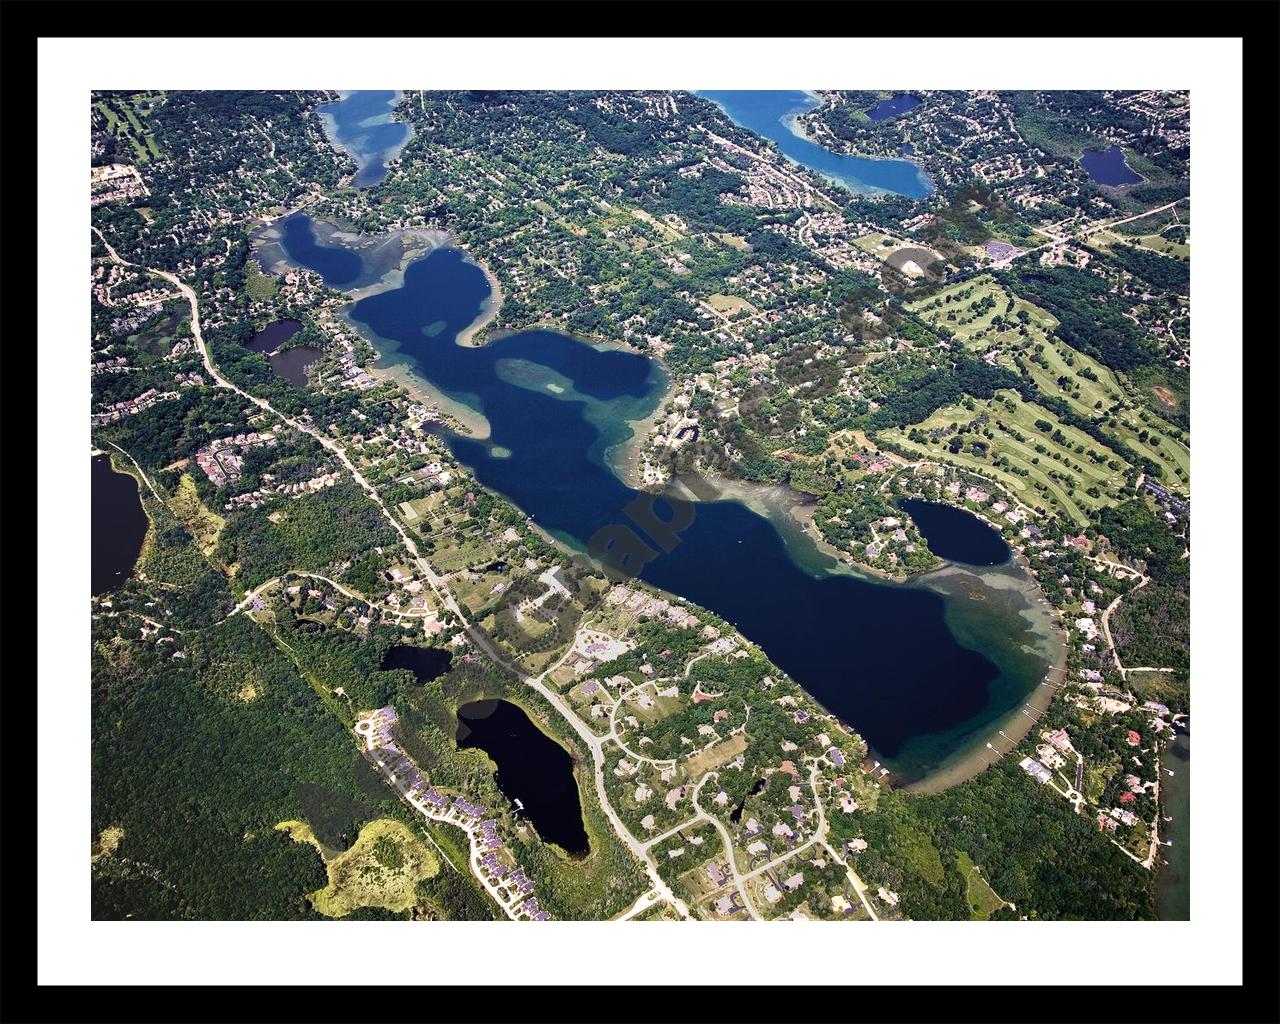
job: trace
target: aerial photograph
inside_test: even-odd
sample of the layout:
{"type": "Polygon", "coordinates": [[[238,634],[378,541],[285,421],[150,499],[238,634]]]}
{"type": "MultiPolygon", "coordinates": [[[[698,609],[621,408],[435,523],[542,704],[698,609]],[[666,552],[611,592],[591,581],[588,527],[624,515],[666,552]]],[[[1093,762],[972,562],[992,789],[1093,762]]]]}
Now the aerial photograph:
{"type": "Polygon", "coordinates": [[[907,64],[890,88],[866,90],[97,90],[86,96],[89,152],[89,296],[67,284],[67,303],[91,307],[90,902],[95,921],[316,921],[539,921],[937,921],[994,922],[1190,920],[1191,91],[913,89],[907,64]]]}

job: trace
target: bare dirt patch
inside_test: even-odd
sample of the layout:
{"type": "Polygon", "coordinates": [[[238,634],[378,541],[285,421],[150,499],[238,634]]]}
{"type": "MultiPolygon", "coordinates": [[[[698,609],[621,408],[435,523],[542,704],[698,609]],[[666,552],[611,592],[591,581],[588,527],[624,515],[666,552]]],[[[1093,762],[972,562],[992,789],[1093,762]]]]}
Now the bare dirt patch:
{"type": "Polygon", "coordinates": [[[91,846],[91,863],[96,863],[111,856],[125,835],[123,828],[113,825],[104,828],[97,839],[91,846]]]}

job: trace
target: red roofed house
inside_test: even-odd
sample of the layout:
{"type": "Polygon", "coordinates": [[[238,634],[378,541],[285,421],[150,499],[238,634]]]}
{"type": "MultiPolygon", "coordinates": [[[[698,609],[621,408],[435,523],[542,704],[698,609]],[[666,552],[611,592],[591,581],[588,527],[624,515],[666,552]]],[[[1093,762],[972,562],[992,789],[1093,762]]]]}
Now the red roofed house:
{"type": "Polygon", "coordinates": [[[1135,747],[1139,745],[1141,741],[1141,736],[1136,730],[1128,730],[1127,739],[1129,745],[1135,747]]]}
{"type": "Polygon", "coordinates": [[[799,773],[793,761],[789,760],[784,760],[780,766],[780,770],[791,775],[795,778],[799,779],[799,773]]]}
{"type": "Polygon", "coordinates": [[[1129,790],[1120,795],[1119,799],[1120,803],[1125,803],[1135,801],[1135,794],[1129,790]]]}

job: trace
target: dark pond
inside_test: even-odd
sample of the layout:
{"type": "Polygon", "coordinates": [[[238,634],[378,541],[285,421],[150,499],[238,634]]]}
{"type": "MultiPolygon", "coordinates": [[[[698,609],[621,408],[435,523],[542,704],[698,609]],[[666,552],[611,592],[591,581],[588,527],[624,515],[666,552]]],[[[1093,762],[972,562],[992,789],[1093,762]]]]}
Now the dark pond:
{"type": "Polygon", "coordinates": [[[130,576],[139,556],[148,527],[148,520],[140,501],[137,483],[133,476],[114,471],[109,455],[92,457],[91,482],[91,593],[96,596],[115,590],[130,576]]]}
{"type": "Polygon", "coordinates": [[[974,566],[991,566],[1003,564],[1009,559],[1011,551],[999,533],[977,516],[967,511],[949,505],[905,497],[899,503],[900,508],[909,514],[925,538],[930,549],[937,555],[948,560],[974,566]]]}
{"type": "MultiPolygon", "coordinates": [[[[741,820],[747,797],[744,797],[734,808],[730,814],[731,823],[738,824],[741,820]]],[[[765,788],[766,780],[760,778],[753,786],[749,792],[748,796],[757,794],[765,788]]]]}
{"type": "Polygon", "coordinates": [[[389,649],[384,657],[380,667],[384,669],[408,669],[413,673],[419,685],[435,679],[447,672],[451,664],[452,654],[443,648],[406,645],[395,645],[389,649]]]}
{"type": "Polygon", "coordinates": [[[1143,180],[1141,176],[1137,174],[1128,167],[1121,149],[1117,145],[1104,152],[1085,150],[1081,158],[1082,166],[1094,181],[1105,186],[1119,186],[1137,183],[1143,180]]]}
{"type": "MultiPolygon", "coordinates": [[[[669,553],[654,551],[638,569],[643,580],[714,610],[745,633],[828,709],[861,732],[902,784],[919,778],[977,738],[973,731],[1016,708],[1047,671],[1043,657],[1026,653],[1038,638],[1013,609],[997,612],[997,602],[869,581],[841,572],[809,542],[810,556],[797,553],[773,522],[733,499],[698,503],[695,517],[669,553]]],[[[582,551],[600,529],[630,522],[624,509],[637,497],[612,468],[611,453],[632,435],[631,423],[649,416],[666,391],[665,376],[657,362],[619,349],[593,346],[556,331],[533,330],[502,336],[479,348],[456,345],[456,335],[473,321],[491,293],[484,273],[455,249],[444,248],[409,263],[399,286],[366,297],[349,308],[348,316],[377,346],[384,359],[408,366],[445,395],[483,413],[490,425],[489,439],[444,434],[454,454],[487,486],[506,496],[559,539],[582,551]],[[422,327],[442,321],[445,328],[425,334],[422,327]]],[[[284,239],[307,235],[308,242],[288,256],[324,274],[334,248],[316,246],[309,219],[302,214],[284,239]]],[[[659,500],[655,515],[668,520],[671,512],[659,500]]]]}
{"type": "Polygon", "coordinates": [[[285,378],[298,387],[307,387],[306,369],[323,357],[323,350],[305,345],[299,345],[268,357],[273,371],[279,377],[285,378]]]}
{"type": "Polygon", "coordinates": [[[1167,747],[1161,759],[1160,786],[1160,814],[1171,818],[1169,822],[1161,821],[1160,836],[1162,841],[1172,840],[1173,845],[1161,848],[1157,854],[1165,863],[1158,865],[1156,897],[1157,917],[1162,920],[1190,920],[1190,762],[1190,736],[1188,723],[1186,732],[1179,728],[1177,736],[1167,747]],[[1165,769],[1173,770],[1171,777],[1165,769]]]}
{"type": "Polygon", "coordinates": [[[281,223],[282,236],[280,245],[292,261],[321,273],[326,283],[334,287],[352,286],[362,274],[364,260],[359,254],[337,245],[326,244],[318,236],[309,217],[296,212],[281,223]]]}
{"type": "Polygon", "coordinates": [[[520,707],[507,701],[485,700],[462,705],[457,712],[458,724],[457,747],[482,749],[497,765],[496,781],[503,793],[514,802],[520,800],[521,812],[533,825],[543,840],[558,845],[570,854],[581,855],[589,851],[572,759],[567,751],[535,725],[520,707]]]}
{"type": "Polygon", "coordinates": [[[908,94],[898,94],[890,98],[879,102],[871,109],[867,113],[871,120],[878,122],[897,116],[920,105],[921,101],[918,97],[908,94]]]}
{"type": "Polygon", "coordinates": [[[294,319],[282,319],[268,324],[251,338],[244,346],[247,350],[263,353],[270,353],[275,351],[279,346],[299,332],[304,326],[301,321],[294,319]]]}

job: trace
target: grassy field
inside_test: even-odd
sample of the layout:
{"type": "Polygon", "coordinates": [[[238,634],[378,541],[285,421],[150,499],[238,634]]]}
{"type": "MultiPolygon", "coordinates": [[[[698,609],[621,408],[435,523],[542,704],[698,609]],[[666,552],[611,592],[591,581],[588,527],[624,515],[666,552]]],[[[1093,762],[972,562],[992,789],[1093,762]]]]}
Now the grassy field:
{"type": "Polygon", "coordinates": [[[406,910],[418,903],[415,888],[417,881],[437,875],[441,867],[434,851],[403,823],[387,817],[365,824],[352,848],[336,854],[319,843],[308,824],[298,821],[281,822],[276,828],[287,832],[295,841],[310,843],[322,854],[329,878],[329,886],[308,895],[316,910],[329,917],[342,917],[361,907],[381,907],[397,912],[406,910]]]}
{"type": "Polygon", "coordinates": [[[684,703],[681,697],[656,697],[654,691],[659,687],[652,685],[631,695],[620,710],[620,715],[632,714],[646,727],[651,726],[679,710],[684,703]],[[647,697],[652,703],[647,707],[642,707],[638,700],[642,696],[647,697]]]}
{"type": "Polygon", "coordinates": [[[970,908],[970,920],[985,920],[1005,905],[1004,901],[996,894],[967,853],[959,850],[957,858],[958,865],[966,880],[966,900],[970,908]]]}
{"type": "Polygon", "coordinates": [[[662,221],[640,208],[634,208],[629,211],[633,217],[654,229],[664,240],[672,242],[683,242],[687,235],[672,225],[662,221]]]}
{"type": "MultiPolygon", "coordinates": [[[[983,276],[951,287],[906,306],[931,324],[949,327],[958,342],[976,353],[998,348],[997,363],[1016,371],[1024,368],[1030,373],[1038,389],[1046,395],[1060,397],[1082,418],[1093,419],[1119,405],[1103,431],[1121,442],[1145,453],[1162,465],[1167,485],[1185,490],[1190,480],[1189,449],[1169,435],[1174,427],[1154,412],[1140,411],[1113,372],[1098,361],[1050,336],[1058,323],[1050,313],[1011,294],[988,276],[983,276]],[[1143,431],[1162,436],[1157,446],[1138,440],[1143,431]],[[993,321],[1000,315],[1006,322],[997,326],[993,321]],[[1027,316],[1025,323],[1017,319],[1023,311],[1027,316]]],[[[1098,444],[1090,439],[1085,442],[1085,448],[1098,444]]]]}
{"type": "MultiPolygon", "coordinates": [[[[109,134],[132,149],[136,163],[145,164],[153,160],[162,159],[164,155],[147,123],[151,110],[151,106],[162,98],[162,94],[135,93],[126,99],[114,96],[93,104],[103,117],[109,134]]],[[[117,155],[123,158],[127,156],[127,150],[119,146],[117,155]]]]}
{"type": "Polygon", "coordinates": [[[881,232],[872,232],[852,239],[852,244],[866,252],[883,258],[894,248],[905,243],[881,232]]]}
{"type": "Polygon", "coordinates": [[[749,252],[753,249],[745,238],[734,234],[721,232],[723,233],[715,233],[715,237],[725,244],[739,251],[749,252]]]}
{"type": "Polygon", "coordinates": [[[1041,350],[1034,345],[1004,353],[996,361],[1016,371],[1024,367],[1031,375],[1040,391],[1048,395],[1062,397],[1080,417],[1095,419],[1100,412],[1125,399],[1124,392],[1113,373],[1106,367],[1062,342],[1045,340],[1041,350]],[[1070,379],[1065,387],[1058,382],[1063,376],[1070,379]],[[1082,375],[1082,370],[1097,379],[1082,375]]]}
{"type": "Polygon", "coordinates": [[[1169,435],[1171,428],[1167,422],[1152,414],[1147,414],[1147,422],[1142,421],[1139,413],[1130,408],[1117,413],[1117,426],[1107,430],[1137,450],[1143,452],[1161,464],[1165,474],[1161,482],[1165,486],[1183,493],[1188,493],[1190,481],[1190,452],[1186,445],[1169,435]],[[1148,435],[1148,442],[1142,442],[1139,437],[1144,430],[1148,435]],[[1149,443],[1159,437],[1157,445],[1149,443]]]}
{"type": "Polygon", "coordinates": [[[149,366],[168,355],[180,337],[190,338],[190,330],[183,326],[190,318],[184,307],[175,309],[166,307],[158,317],[147,324],[137,333],[128,336],[128,343],[137,348],[140,354],[139,365],[149,366]]]}
{"type": "Polygon", "coordinates": [[[929,324],[948,328],[966,348],[981,352],[996,346],[1002,346],[1023,341],[1042,342],[1058,322],[1051,314],[1029,302],[1013,296],[990,277],[982,276],[972,280],[953,285],[928,297],[907,303],[905,308],[916,313],[929,324]],[[1027,314],[1025,339],[1019,329],[1024,324],[1018,319],[1021,311],[1027,314]],[[998,315],[1009,323],[1003,326],[992,325],[998,315]]]}
{"type": "Polygon", "coordinates": [[[249,265],[246,281],[246,290],[250,299],[258,301],[269,301],[275,297],[277,290],[277,281],[274,276],[263,274],[252,261],[249,265]]]}
{"type": "Polygon", "coordinates": [[[225,520],[210,510],[201,502],[193,478],[187,473],[183,473],[179,480],[178,486],[169,504],[174,514],[192,536],[198,548],[206,558],[210,557],[216,548],[220,533],[225,524],[225,520]]]}
{"type": "Polygon", "coordinates": [[[1142,247],[1161,254],[1184,259],[1190,257],[1190,244],[1184,231],[1177,225],[1171,225],[1163,231],[1137,235],[1121,235],[1115,232],[1100,231],[1091,236],[1088,247],[1105,251],[1122,242],[1133,242],[1142,247]]]}
{"type": "Polygon", "coordinates": [[[743,310],[753,313],[757,312],[756,307],[744,298],[722,294],[712,294],[707,299],[707,304],[717,311],[733,314],[743,310]]]}
{"type": "Polygon", "coordinates": [[[886,430],[880,434],[915,456],[968,469],[996,480],[1026,505],[1064,516],[1082,526],[1088,522],[1088,511],[1116,502],[1115,488],[1122,482],[1129,465],[1110,449],[1075,428],[1063,425],[1053,413],[1038,405],[1024,403],[1015,392],[1001,391],[991,400],[972,400],[972,411],[960,404],[942,407],[916,428],[886,430]],[[958,453],[950,450],[952,427],[969,424],[985,415],[989,421],[982,432],[964,434],[965,444],[958,453]],[[929,437],[925,444],[909,441],[909,434],[917,428],[929,437]],[[971,439],[988,446],[986,454],[978,454],[970,448],[971,439]],[[1037,420],[1049,424],[1048,432],[1037,426],[1037,420]],[[1089,488],[1096,488],[1098,495],[1087,494],[1089,488]]]}
{"type": "Polygon", "coordinates": [[[712,745],[689,758],[684,765],[690,779],[697,779],[706,772],[721,765],[735,757],[746,749],[749,742],[745,732],[740,732],[725,740],[712,745]]]}
{"type": "MultiPolygon", "coordinates": [[[[499,573],[480,573],[474,582],[465,573],[450,577],[450,584],[460,605],[466,607],[474,613],[497,600],[499,595],[494,593],[493,589],[497,584],[506,582],[506,575],[499,573]]],[[[525,623],[525,631],[536,636],[549,629],[549,625],[541,629],[542,624],[535,620],[530,620],[525,623]]]]}
{"type": "Polygon", "coordinates": [[[1161,672],[1136,672],[1130,671],[1127,676],[1127,680],[1134,693],[1143,700],[1153,700],[1172,704],[1180,700],[1185,701],[1188,693],[1188,682],[1186,674],[1182,672],[1167,673],[1161,672]]]}
{"type": "Polygon", "coordinates": [[[433,533],[432,537],[436,542],[436,547],[431,557],[432,562],[443,574],[491,562],[496,555],[496,548],[480,536],[472,536],[455,532],[442,536],[433,533]]]}

